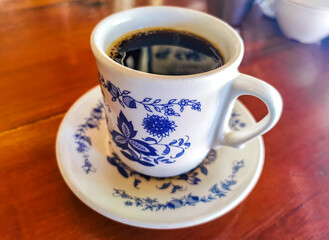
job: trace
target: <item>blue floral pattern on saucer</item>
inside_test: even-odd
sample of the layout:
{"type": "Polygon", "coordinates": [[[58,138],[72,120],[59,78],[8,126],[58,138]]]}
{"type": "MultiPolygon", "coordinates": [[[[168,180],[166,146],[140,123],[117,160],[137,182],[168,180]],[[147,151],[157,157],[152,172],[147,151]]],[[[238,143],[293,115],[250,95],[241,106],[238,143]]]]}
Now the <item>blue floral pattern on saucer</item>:
{"type": "Polygon", "coordinates": [[[133,186],[138,189],[140,188],[139,184],[144,180],[149,181],[152,179],[154,179],[160,182],[160,185],[156,185],[155,187],[160,190],[171,189],[170,193],[174,193],[177,191],[183,191],[187,189],[183,184],[193,185],[197,185],[202,180],[200,175],[205,176],[208,174],[207,166],[214,162],[216,159],[217,155],[215,150],[211,150],[205,159],[199,166],[192,170],[186,173],[176,176],[168,178],[156,178],[145,175],[137,172],[131,169],[125,164],[121,161],[117,154],[112,153],[113,157],[107,156],[107,160],[111,165],[115,166],[120,174],[125,178],[130,178],[130,177],[134,178],[133,186]]]}
{"type": "Polygon", "coordinates": [[[77,145],[76,151],[81,154],[84,160],[84,164],[82,166],[83,170],[88,174],[90,172],[95,172],[96,170],[93,166],[89,159],[89,152],[91,145],[92,147],[92,142],[91,138],[87,135],[87,132],[91,129],[99,129],[99,126],[102,119],[104,119],[104,106],[102,102],[103,101],[99,101],[97,105],[91,112],[89,117],[87,117],[84,123],[80,124],[74,135],[75,142],[77,145]]]}
{"type": "Polygon", "coordinates": [[[194,206],[199,203],[208,203],[214,200],[222,198],[226,196],[232,190],[232,186],[237,184],[236,176],[240,169],[245,166],[244,159],[240,161],[234,161],[231,173],[226,179],[214,184],[208,191],[208,195],[201,195],[203,196],[194,195],[191,193],[178,198],[172,198],[172,200],[164,202],[159,202],[157,198],[152,198],[148,197],[144,198],[128,195],[125,190],[119,189],[114,188],[113,196],[118,197],[124,199],[124,206],[133,206],[140,207],[144,211],[146,210],[155,211],[171,209],[172,210],[183,207],[188,206],[194,206]]]}
{"type": "MultiPolygon", "coordinates": [[[[101,89],[97,86],[78,100],[70,109],[63,120],[58,132],[56,143],[56,153],[59,169],[65,181],[76,196],[87,205],[99,213],[107,217],[130,225],[148,228],[174,228],[191,226],[205,222],[223,215],[235,207],[249,194],[259,178],[264,161],[264,146],[260,137],[240,150],[224,147],[215,151],[211,151],[206,160],[195,169],[183,177],[178,176],[171,178],[151,178],[147,180],[141,175],[120,165],[122,162],[113,155],[112,148],[116,145],[108,134],[105,115],[108,106],[101,101],[101,89]],[[108,137],[112,142],[112,146],[103,141],[108,137]],[[109,162],[109,159],[114,159],[115,165],[109,162]]],[[[255,124],[249,112],[241,103],[237,102],[234,107],[234,111],[230,123],[238,129],[243,128],[246,122],[248,126],[255,124]]],[[[168,139],[174,131],[169,133],[164,139],[168,139]]],[[[150,137],[157,139],[157,136],[150,135],[150,137]]],[[[142,131],[142,125],[137,129],[142,131]]],[[[144,121],[141,117],[140,124],[144,121]]]]}

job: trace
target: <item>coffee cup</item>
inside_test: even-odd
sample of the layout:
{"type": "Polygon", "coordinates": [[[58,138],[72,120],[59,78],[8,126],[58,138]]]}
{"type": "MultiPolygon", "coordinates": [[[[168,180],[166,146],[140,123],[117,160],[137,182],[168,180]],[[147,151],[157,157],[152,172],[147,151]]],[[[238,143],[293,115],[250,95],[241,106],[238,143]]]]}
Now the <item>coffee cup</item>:
{"type": "Polygon", "coordinates": [[[109,141],[113,150],[123,162],[136,171],[146,175],[161,177],[175,176],[193,169],[201,163],[211,149],[227,146],[239,148],[254,138],[263,134],[272,128],[276,124],[280,117],[282,109],[282,98],[276,89],[263,81],[248,75],[243,74],[238,71],[244,52],[244,46],[241,38],[228,24],[210,15],[193,10],[174,7],[161,7],[145,7],[132,9],[114,14],[101,21],[95,28],[91,36],[91,47],[96,60],[99,73],[99,80],[105,104],[109,141]],[[224,63],[221,67],[201,73],[186,75],[165,75],[148,73],[129,68],[116,62],[107,55],[107,49],[115,40],[128,33],[142,28],[172,28],[181,31],[188,31],[205,38],[219,47],[224,59],[224,63]],[[268,114],[259,122],[240,131],[229,129],[228,124],[235,100],[242,95],[252,95],[262,100],[268,108],[268,114]]]}

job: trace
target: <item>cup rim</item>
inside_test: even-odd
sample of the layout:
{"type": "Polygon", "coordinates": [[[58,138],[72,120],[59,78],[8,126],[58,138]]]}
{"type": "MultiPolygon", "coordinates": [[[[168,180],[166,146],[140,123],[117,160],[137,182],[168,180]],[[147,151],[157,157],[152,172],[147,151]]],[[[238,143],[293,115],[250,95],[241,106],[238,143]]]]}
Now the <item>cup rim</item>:
{"type": "Polygon", "coordinates": [[[244,46],[243,41],[238,33],[228,24],[222,20],[211,15],[200,11],[180,7],[166,6],[147,6],[145,7],[139,7],[126,10],[112,14],[106,17],[97,24],[94,28],[91,34],[90,41],[92,51],[96,59],[97,60],[106,65],[120,69],[124,72],[147,78],[151,78],[153,81],[157,79],[168,80],[172,79],[176,80],[183,79],[185,80],[211,76],[219,73],[226,72],[232,69],[237,69],[241,62],[243,57],[244,51],[244,46]],[[116,62],[107,55],[103,49],[97,43],[96,36],[102,25],[114,18],[117,17],[123,13],[129,12],[142,11],[147,9],[165,9],[177,11],[183,11],[188,12],[202,16],[216,21],[229,31],[235,42],[234,42],[236,50],[234,54],[229,59],[229,60],[220,67],[212,70],[200,73],[195,74],[183,75],[164,75],[144,72],[129,68],[120,64],[116,62]]]}

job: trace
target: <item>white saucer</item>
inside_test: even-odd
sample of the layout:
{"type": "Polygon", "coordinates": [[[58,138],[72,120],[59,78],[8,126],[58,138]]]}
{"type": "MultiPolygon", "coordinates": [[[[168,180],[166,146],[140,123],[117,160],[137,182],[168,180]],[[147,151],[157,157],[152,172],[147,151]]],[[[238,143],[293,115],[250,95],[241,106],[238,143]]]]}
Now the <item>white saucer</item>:
{"type": "MultiPolygon", "coordinates": [[[[259,137],[249,143],[242,149],[223,147],[215,151],[213,149],[203,163],[190,173],[171,178],[160,179],[143,176],[129,169],[112,153],[107,137],[107,131],[101,92],[99,87],[95,87],[79,99],[70,109],[63,120],[58,132],[56,148],[58,165],[65,181],[78,198],[94,210],[107,217],[123,223],[144,228],[165,229],[181,228],[200,224],[214,219],[223,215],[241,203],[251,191],[257,182],[262,170],[264,159],[264,150],[263,139],[259,137]]],[[[245,126],[249,126],[255,123],[252,116],[242,104],[237,102],[234,108],[230,125],[236,130],[245,126]]]]}

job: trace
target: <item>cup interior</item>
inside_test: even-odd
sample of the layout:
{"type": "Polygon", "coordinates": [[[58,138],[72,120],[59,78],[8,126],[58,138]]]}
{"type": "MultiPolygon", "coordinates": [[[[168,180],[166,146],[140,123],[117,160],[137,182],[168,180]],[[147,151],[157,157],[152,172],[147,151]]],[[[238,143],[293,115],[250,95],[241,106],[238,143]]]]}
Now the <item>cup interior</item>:
{"type": "Polygon", "coordinates": [[[234,64],[239,65],[241,61],[243,52],[243,44],[241,39],[234,29],[224,22],[207,14],[192,10],[174,7],[141,7],[114,14],[101,21],[95,28],[91,37],[91,45],[95,56],[101,55],[111,61],[111,59],[106,54],[108,47],[116,40],[123,35],[129,32],[144,28],[163,27],[185,30],[208,39],[211,42],[220,50],[224,58],[224,65],[223,67],[234,64]]]}

